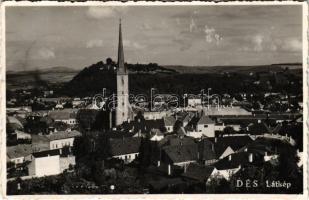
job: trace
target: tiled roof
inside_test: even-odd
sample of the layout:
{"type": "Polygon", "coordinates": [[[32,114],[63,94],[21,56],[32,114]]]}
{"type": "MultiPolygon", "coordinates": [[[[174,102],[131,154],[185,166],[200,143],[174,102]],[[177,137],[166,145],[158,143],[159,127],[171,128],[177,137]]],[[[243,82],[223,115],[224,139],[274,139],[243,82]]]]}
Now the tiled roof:
{"type": "Polygon", "coordinates": [[[139,151],[140,146],[141,142],[141,138],[135,137],[133,138],[124,138],[110,139],[109,142],[110,142],[111,154],[112,156],[116,156],[121,155],[133,153],[138,153],[139,151]]]}
{"type": "Polygon", "coordinates": [[[198,156],[198,150],[197,145],[180,145],[176,146],[167,146],[163,148],[163,150],[170,160],[174,163],[184,162],[189,161],[197,160],[198,156]]]}
{"type": "Polygon", "coordinates": [[[197,124],[214,124],[214,121],[207,116],[206,115],[202,115],[197,124]]]}
{"type": "Polygon", "coordinates": [[[64,139],[71,138],[81,136],[81,133],[78,131],[74,130],[69,132],[65,131],[61,131],[53,133],[53,134],[47,135],[44,137],[47,137],[50,141],[64,139]]]}
{"type": "Polygon", "coordinates": [[[20,157],[24,157],[29,155],[33,152],[33,148],[31,144],[25,144],[21,145],[20,143],[20,145],[12,146],[8,146],[7,149],[7,156],[11,159],[20,157]]]}
{"type": "Polygon", "coordinates": [[[210,166],[202,166],[195,163],[191,163],[187,168],[185,173],[182,174],[183,177],[191,179],[202,182],[206,182],[209,178],[213,172],[215,168],[216,167],[210,166]]]}
{"type": "Polygon", "coordinates": [[[50,115],[48,116],[55,120],[65,120],[72,119],[76,118],[77,111],[72,109],[73,110],[69,110],[66,109],[62,110],[50,111],[48,115],[50,115]]]}
{"type": "Polygon", "coordinates": [[[214,144],[212,142],[207,139],[205,139],[201,140],[198,144],[198,147],[200,159],[205,160],[211,160],[216,159],[216,154],[214,150],[214,144]]]}
{"type": "Polygon", "coordinates": [[[159,142],[159,146],[163,147],[164,146],[171,146],[188,145],[194,145],[195,143],[193,138],[189,137],[179,137],[176,135],[170,135],[165,137],[160,141],[159,142]]]}

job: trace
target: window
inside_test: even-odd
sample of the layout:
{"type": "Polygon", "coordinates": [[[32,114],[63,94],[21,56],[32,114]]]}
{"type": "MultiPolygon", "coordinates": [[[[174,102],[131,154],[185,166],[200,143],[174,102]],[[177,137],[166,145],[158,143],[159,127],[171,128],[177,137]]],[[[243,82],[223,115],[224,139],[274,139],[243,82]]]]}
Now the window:
{"type": "Polygon", "coordinates": [[[122,115],[124,116],[125,114],[123,111],[122,115]]]}
{"type": "Polygon", "coordinates": [[[207,128],[208,126],[209,125],[204,125],[204,128],[207,128]]]}

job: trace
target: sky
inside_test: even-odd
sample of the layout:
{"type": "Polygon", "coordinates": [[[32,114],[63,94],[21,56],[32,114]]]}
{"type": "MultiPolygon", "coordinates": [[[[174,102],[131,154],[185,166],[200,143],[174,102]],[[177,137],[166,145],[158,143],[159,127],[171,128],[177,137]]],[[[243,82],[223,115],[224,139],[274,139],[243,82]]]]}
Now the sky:
{"type": "Polygon", "coordinates": [[[7,70],[23,70],[61,66],[80,69],[110,57],[117,61],[118,32],[119,18],[122,18],[122,25],[125,61],[131,63],[146,63],[153,62],[164,65],[210,66],[221,65],[257,65],[293,62],[302,62],[302,7],[298,5],[246,6],[242,5],[232,6],[213,5],[213,6],[119,6],[109,7],[105,6],[77,7],[6,7],[6,60],[7,70]]]}

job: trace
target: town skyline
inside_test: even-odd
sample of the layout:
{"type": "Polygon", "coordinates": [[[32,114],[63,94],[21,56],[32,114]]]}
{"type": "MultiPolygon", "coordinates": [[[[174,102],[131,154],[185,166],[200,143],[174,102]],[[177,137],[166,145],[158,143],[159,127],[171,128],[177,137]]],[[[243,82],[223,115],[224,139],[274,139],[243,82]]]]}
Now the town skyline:
{"type": "Polygon", "coordinates": [[[213,6],[206,6],[202,7],[190,6],[173,8],[168,6],[139,8],[134,6],[120,7],[64,7],[56,10],[52,7],[30,8],[7,8],[7,70],[16,70],[43,69],[58,66],[62,66],[74,69],[81,69],[91,64],[110,57],[116,60],[117,47],[115,39],[117,32],[115,25],[119,18],[123,18],[124,34],[124,49],[126,53],[126,63],[147,63],[154,62],[163,65],[204,66],[221,66],[236,65],[240,66],[261,65],[283,63],[300,63],[302,59],[302,43],[301,6],[290,5],[292,6],[234,6],[240,12],[231,12],[227,7],[213,6]],[[260,17],[254,20],[249,14],[253,9],[260,17]],[[146,13],[150,13],[142,20],[135,19],[146,13]],[[34,31],[27,31],[29,26],[34,27],[34,31]],[[71,27],[70,29],[64,28],[64,23],[71,27]],[[44,26],[46,22],[55,26],[44,26]],[[161,15],[156,15],[154,11],[159,11],[161,15]],[[292,32],[286,28],[293,26],[292,32]],[[90,33],[85,30],[95,30],[90,33]],[[131,13],[138,13],[135,17],[131,13]],[[153,19],[153,16],[161,16],[157,18],[153,19]],[[28,19],[32,19],[32,26],[28,19]],[[85,28],[79,24],[83,24],[88,28],[85,28]],[[14,23],[14,27],[9,25],[14,23]]]}

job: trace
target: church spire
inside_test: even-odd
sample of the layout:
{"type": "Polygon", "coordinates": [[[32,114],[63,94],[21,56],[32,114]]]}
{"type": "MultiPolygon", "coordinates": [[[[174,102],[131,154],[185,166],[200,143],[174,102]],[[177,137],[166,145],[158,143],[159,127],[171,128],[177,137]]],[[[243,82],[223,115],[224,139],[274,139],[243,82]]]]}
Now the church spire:
{"type": "Polygon", "coordinates": [[[119,19],[119,36],[118,53],[118,72],[122,73],[126,73],[127,70],[126,69],[124,63],[124,54],[123,47],[122,36],[121,23],[121,19],[119,19]]]}

